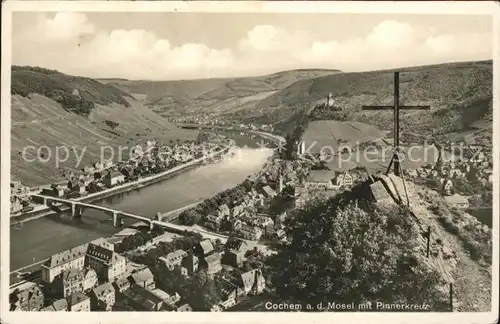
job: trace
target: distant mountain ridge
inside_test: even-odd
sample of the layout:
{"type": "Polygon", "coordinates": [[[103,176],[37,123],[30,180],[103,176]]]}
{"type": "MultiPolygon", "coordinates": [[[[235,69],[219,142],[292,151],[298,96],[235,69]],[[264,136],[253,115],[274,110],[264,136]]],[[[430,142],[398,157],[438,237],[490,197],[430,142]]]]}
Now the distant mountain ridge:
{"type": "Polygon", "coordinates": [[[38,67],[24,66],[12,66],[11,83],[11,94],[17,94],[26,97],[31,93],[37,93],[52,99],[60,103],[64,108],[74,111],[78,114],[87,116],[96,104],[106,105],[113,103],[121,104],[127,107],[130,105],[126,98],[133,98],[131,95],[111,85],[103,84],[91,78],[70,76],[57,71],[38,67]]]}
{"type": "MultiPolygon", "coordinates": [[[[426,136],[445,136],[458,132],[476,135],[491,143],[492,121],[492,61],[452,63],[399,69],[400,73],[400,103],[410,105],[431,105],[431,111],[401,111],[401,131],[409,133],[415,133],[413,137],[426,136]]],[[[265,98],[258,103],[257,107],[267,107],[267,113],[254,120],[274,124],[285,133],[292,130],[302,115],[311,114],[310,120],[343,120],[367,123],[388,130],[392,130],[393,124],[392,112],[374,112],[362,111],[362,105],[393,105],[393,70],[380,71],[353,73],[343,73],[298,81],[288,87],[265,98]],[[332,92],[336,105],[342,109],[342,113],[327,110],[320,111],[312,109],[317,105],[325,102],[327,94],[332,92]]]]}
{"type": "Polygon", "coordinates": [[[310,70],[301,69],[274,73],[264,76],[233,78],[222,78],[191,80],[167,81],[126,81],[114,79],[100,79],[101,82],[115,86],[130,93],[146,95],[145,103],[150,106],[154,106],[155,110],[166,116],[206,113],[213,114],[231,114],[237,111],[253,110],[255,104],[264,97],[289,86],[299,80],[308,79],[341,72],[337,70],[312,69],[310,70]]]}
{"type": "Polygon", "coordinates": [[[196,139],[198,132],[181,129],[170,123],[137,100],[130,94],[111,85],[102,83],[91,78],[75,77],[56,71],[35,67],[16,67],[12,67],[11,108],[11,172],[13,180],[19,180],[28,185],[41,185],[63,180],[66,171],[80,169],[94,161],[100,160],[103,150],[107,158],[118,159],[120,154],[117,148],[123,147],[121,159],[128,159],[129,150],[137,144],[154,138],[165,143],[171,141],[196,139]],[[58,147],[61,153],[65,147],[70,153],[68,159],[57,166],[55,156],[58,147]],[[41,156],[37,156],[37,148],[48,147],[50,152],[46,152],[41,156]],[[77,164],[78,157],[74,153],[83,154],[81,164],[77,164]],[[110,155],[113,147],[113,156],[110,155]]]}

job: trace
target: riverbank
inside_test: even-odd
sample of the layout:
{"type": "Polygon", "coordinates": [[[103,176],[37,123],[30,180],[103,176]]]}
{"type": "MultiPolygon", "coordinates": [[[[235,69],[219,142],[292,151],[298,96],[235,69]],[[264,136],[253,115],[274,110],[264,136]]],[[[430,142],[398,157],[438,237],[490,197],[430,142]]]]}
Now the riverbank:
{"type": "MultiPolygon", "coordinates": [[[[167,179],[175,176],[182,172],[188,171],[200,165],[208,159],[216,158],[223,154],[227,153],[236,144],[232,140],[228,146],[218,151],[175,167],[161,173],[142,178],[130,183],[126,183],[121,185],[88,195],[74,199],[74,200],[88,203],[108,198],[120,194],[147,186],[167,179]]],[[[11,225],[15,226],[21,223],[54,214],[59,213],[47,207],[27,213],[10,217],[11,225]]]]}

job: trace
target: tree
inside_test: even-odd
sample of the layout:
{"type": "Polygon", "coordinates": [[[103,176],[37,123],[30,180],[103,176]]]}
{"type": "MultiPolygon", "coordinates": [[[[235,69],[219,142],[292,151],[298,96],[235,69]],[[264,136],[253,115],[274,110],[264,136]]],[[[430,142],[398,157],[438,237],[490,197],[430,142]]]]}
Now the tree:
{"type": "Polygon", "coordinates": [[[353,302],[378,301],[389,303],[405,302],[412,303],[426,302],[436,310],[444,308],[446,297],[437,289],[438,275],[417,262],[413,250],[417,243],[418,233],[414,226],[413,220],[405,208],[382,208],[367,204],[362,208],[352,203],[343,206],[341,198],[335,198],[325,202],[311,204],[306,210],[295,213],[295,217],[289,225],[292,243],[269,260],[272,282],[283,301],[297,303],[339,302],[344,304],[353,302]],[[426,275],[417,275],[422,271],[426,275]]]}
{"type": "Polygon", "coordinates": [[[192,225],[196,224],[200,221],[201,217],[201,215],[194,210],[192,209],[185,211],[180,214],[180,218],[183,223],[184,224],[189,226],[192,225]]]}

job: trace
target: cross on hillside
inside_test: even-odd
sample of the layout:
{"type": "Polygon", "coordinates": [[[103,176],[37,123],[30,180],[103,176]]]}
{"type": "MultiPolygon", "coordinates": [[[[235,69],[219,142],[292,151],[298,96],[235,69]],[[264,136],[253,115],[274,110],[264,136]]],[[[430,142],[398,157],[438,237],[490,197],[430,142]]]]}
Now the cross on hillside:
{"type": "Polygon", "coordinates": [[[399,110],[430,110],[430,106],[401,106],[399,100],[399,72],[394,72],[394,106],[362,106],[362,110],[369,110],[373,111],[382,110],[393,110],[394,114],[394,154],[389,165],[386,174],[390,171],[392,165],[394,162],[394,174],[400,177],[401,170],[399,158],[399,145],[400,147],[399,136],[400,128],[399,121],[399,110]]]}

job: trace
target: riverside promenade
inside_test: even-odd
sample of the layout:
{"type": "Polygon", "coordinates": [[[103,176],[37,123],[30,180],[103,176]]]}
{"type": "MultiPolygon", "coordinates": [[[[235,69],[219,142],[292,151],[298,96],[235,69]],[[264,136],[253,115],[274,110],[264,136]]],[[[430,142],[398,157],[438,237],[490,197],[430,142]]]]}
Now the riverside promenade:
{"type": "MultiPolygon", "coordinates": [[[[137,181],[126,183],[118,186],[77,198],[71,200],[88,203],[91,202],[104,199],[118,194],[133,190],[161,181],[198,165],[209,159],[216,158],[226,153],[236,144],[231,140],[228,146],[220,150],[193,160],[160,173],[138,179],[137,181]]],[[[24,214],[13,216],[11,218],[11,225],[15,225],[19,223],[58,213],[46,206],[42,206],[32,211],[24,214]]]]}

